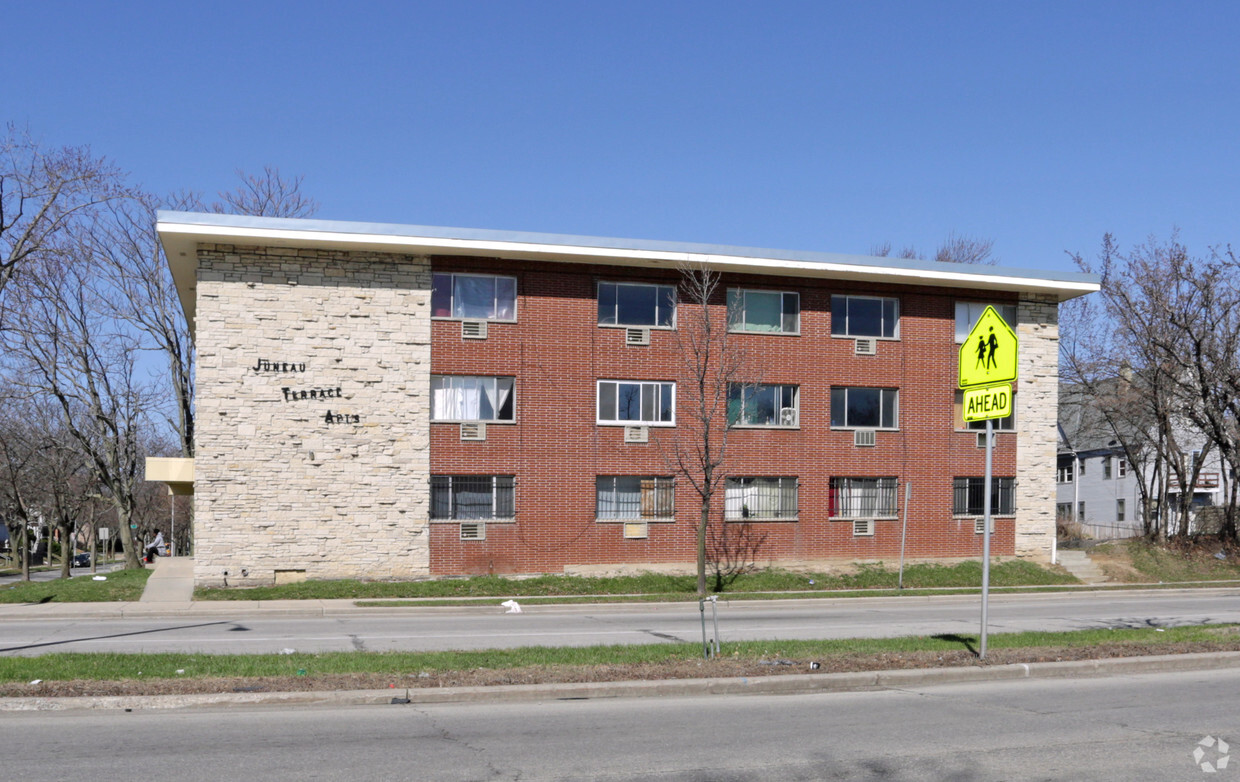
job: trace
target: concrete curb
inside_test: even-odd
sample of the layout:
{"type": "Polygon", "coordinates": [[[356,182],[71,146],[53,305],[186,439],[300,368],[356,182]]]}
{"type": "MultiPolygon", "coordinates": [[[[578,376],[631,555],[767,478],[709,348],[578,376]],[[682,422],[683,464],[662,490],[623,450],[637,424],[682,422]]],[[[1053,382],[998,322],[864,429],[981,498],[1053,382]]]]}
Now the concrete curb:
{"type": "Polygon", "coordinates": [[[411,705],[430,704],[653,697],[697,697],[711,695],[786,695],[920,687],[957,683],[978,683],[1027,679],[1055,679],[1240,668],[1240,651],[1040,663],[820,674],[771,675],[766,677],[509,685],[474,687],[306,692],[238,693],[162,696],[126,696],[49,698],[31,697],[0,698],[0,711],[143,710],[252,706],[393,705],[393,699],[407,699],[411,705]]]}

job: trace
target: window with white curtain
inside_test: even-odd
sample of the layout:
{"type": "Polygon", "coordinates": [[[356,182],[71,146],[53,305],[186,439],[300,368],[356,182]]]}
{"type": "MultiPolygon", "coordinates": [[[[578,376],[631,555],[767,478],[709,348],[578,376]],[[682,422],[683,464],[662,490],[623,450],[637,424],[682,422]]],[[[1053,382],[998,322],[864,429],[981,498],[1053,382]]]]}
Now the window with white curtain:
{"type": "Polygon", "coordinates": [[[432,375],[431,380],[432,421],[478,421],[501,422],[515,420],[514,377],[496,377],[432,375]]]}
{"type": "Polygon", "coordinates": [[[432,275],[432,317],[439,318],[516,321],[516,278],[507,276],[437,273],[432,275]]]}
{"type": "Polygon", "coordinates": [[[893,517],[897,515],[897,479],[893,477],[865,478],[833,477],[830,482],[830,516],[846,518],[872,518],[893,517]]]}
{"type": "Polygon", "coordinates": [[[731,521],[796,519],[798,511],[797,500],[797,477],[739,477],[726,479],[725,488],[725,519],[731,521]]]}
{"type": "Polygon", "coordinates": [[[670,477],[618,476],[597,476],[596,481],[596,517],[602,520],[625,519],[670,519],[674,517],[673,497],[674,493],[674,480],[670,477]]]}

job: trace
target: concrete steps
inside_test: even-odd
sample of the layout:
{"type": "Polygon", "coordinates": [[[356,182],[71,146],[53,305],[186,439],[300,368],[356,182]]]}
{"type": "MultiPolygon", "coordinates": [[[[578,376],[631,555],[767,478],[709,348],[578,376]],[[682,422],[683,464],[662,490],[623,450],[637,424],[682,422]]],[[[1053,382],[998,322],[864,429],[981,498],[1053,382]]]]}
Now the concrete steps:
{"type": "Polygon", "coordinates": [[[1057,553],[1057,560],[1059,564],[1084,583],[1089,584],[1107,583],[1110,579],[1105,576],[1097,565],[1091,561],[1085,551],[1060,549],[1057,553]]]}

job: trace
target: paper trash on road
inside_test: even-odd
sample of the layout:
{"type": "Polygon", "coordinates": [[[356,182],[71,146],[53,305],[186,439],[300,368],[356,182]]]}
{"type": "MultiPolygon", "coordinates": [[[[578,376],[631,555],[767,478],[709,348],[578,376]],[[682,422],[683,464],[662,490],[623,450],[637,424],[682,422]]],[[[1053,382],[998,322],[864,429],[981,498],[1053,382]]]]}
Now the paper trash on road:
{"type": "Polygon", "coordinates": [[[509,608],[505,613],[511,614],[518,613],[518,614],[523,612],[518,602],[510,599],[501,603],[501,606],[509,608]]]}
{"type": "Polygon", "coordinates": [[[106,581],[108,577],[101,575],[97,575],[92,577],[92,580],[97,581],[106,581]]]}

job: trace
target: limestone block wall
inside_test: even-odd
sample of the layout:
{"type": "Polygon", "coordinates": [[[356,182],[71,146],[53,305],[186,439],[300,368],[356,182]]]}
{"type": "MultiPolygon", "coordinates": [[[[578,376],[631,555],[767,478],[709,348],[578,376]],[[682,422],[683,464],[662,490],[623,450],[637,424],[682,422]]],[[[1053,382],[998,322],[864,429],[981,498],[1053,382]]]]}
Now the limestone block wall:
{"type": "Polygon", "coordinates": [[[196,344],[198,349],[195,508],[195,580],[198,585],[260,585],[303,578],[407,578],[429,575],[429,484],[430,262],[426,257],[200,244],[197,286],[196,344]]]}
{"type": "Polygon", "coordinates": [[[1045,563],[1050,561],[1055,537],[1055,474],[1057,441],[1058,363],[1059,336],[1057,300],[1048,297],[1020,301],[1017,331],[1019,344],[1018,391],[1016,396],[1018,431],[1015,549],[1016,555],[1045,563]]]}

